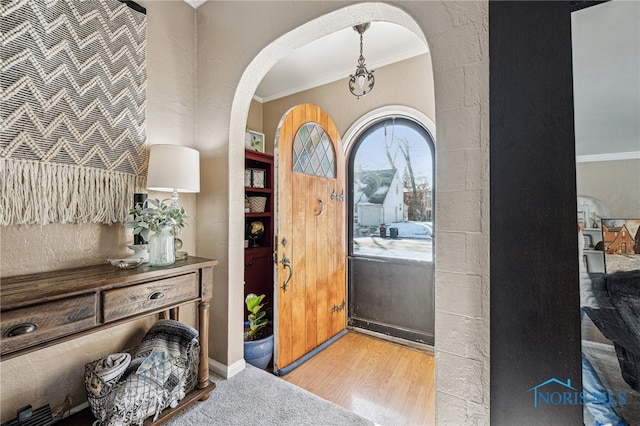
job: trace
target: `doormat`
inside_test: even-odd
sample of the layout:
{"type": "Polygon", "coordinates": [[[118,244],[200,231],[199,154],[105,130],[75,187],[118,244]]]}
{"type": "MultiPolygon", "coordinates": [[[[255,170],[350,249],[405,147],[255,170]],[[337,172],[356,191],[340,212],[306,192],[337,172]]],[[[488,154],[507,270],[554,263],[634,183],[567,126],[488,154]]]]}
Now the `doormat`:
{"type": "Polygon", "coordinates": [[[146,15],[143,7],[136,10],[117,0],[91,0],[3,1],[0,6],[0,191],[0,225],[63,223],[100,223],[109,224],[125,220],[134,193],[143,190],[147,166],[146,139],[146,15]]]}

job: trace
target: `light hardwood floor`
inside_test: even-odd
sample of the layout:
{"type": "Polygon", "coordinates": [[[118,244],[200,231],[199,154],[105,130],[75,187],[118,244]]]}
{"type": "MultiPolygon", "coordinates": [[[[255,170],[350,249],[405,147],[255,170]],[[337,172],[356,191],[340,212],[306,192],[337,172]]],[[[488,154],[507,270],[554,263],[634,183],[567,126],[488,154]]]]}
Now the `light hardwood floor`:
{"type": "Polygon", "coordinates": [[[350,332],[330,346],[282,378],[287,381],[309,391],[322,398],[332,402],[384,426],[435,425],[434,358],[432,354],[366,335],[354,332],[350,332]]]}

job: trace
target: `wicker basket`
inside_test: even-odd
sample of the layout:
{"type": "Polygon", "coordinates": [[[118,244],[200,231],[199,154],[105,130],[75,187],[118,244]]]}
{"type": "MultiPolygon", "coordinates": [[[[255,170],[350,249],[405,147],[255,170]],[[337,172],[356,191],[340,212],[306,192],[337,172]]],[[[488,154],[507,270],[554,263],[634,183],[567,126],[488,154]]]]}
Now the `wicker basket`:
{"type": "Polygon", "coordinates": [[[186,394],[193,390],[197,382],[199,359],[199,343],[195,342],[186,356],[173,356],[164,352],[136,353],[135,348],[123,353],[113,354],[86,364],[84,376],[88,402],[91,409],[100,426],[122,425],[142,425],[146,418],[154,416],[154,421],[163,409],[170,407],[175,407],[186,394]]]}
{"type": "Polygon", "coordinates": [[[250,212],[255,213],[264,212],[266,207],[267,197],[257,196],[252,196],[254,197],[249,197],[250,208],[250,212]]]}

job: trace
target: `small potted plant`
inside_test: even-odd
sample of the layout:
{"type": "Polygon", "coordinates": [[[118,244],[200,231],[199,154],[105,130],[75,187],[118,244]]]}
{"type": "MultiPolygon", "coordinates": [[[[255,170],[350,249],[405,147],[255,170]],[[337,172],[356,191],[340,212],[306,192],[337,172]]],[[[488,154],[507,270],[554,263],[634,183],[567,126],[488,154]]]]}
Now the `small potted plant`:
{"type": "Polygon", "coordinates": [[[153,266],[166,266],[175,263],[175,233],[186,225],[185,220],[189,218],[183,206],[174,203],[170,200],[146,199],[144,203],[138,204],[133,208],[129,212],[131,219],[124,223],[125,228],[133,228],[133,233],[141,235],[143,239],[149,241],[149,263],[153,266]],[[149,232],[153,232],[150,238],[149,232]]]}
{"type": "Polygon", "coordinates": [[[245,330],[244,337],[244,359],[250,364],[261,369],[266,369],[270,362],[273,354],[273,331],[272,326],[268,321],[266,317],[266,312],[262,309],[264,305],[262,302],[265,297],[264,293],[259,296],[253,293],[249,293],[244,301],[249,312],[248,321],[244,323],[245,330]]]}

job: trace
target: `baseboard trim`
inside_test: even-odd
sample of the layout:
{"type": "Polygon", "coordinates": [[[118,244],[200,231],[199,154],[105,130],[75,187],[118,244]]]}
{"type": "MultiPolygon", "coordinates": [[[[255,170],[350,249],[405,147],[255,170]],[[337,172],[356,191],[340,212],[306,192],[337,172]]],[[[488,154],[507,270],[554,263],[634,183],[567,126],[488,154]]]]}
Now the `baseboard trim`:
{"type": "Polygon", "coordinates": [[[69,411],[70,416],[75,414],[88,408],[89,408],[89,404],[88,401],[86,401],[81,404],[70,409],[70,413],[69,411]]]}
{"type": "Polygon", "coordinates": [[[242,371],[246,368],[246,363],[244,359],[241,359],[235,362],[230,365],[226,365],[217,361],[213,359],[209,358],[208,360],[209,370],[225,379],[229,379],[242,371]]]}

